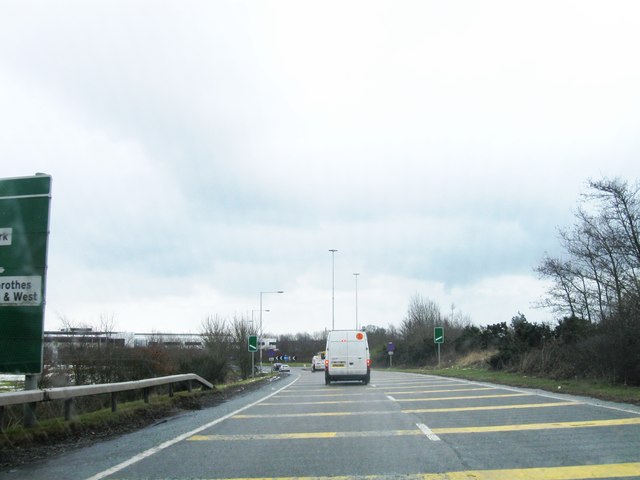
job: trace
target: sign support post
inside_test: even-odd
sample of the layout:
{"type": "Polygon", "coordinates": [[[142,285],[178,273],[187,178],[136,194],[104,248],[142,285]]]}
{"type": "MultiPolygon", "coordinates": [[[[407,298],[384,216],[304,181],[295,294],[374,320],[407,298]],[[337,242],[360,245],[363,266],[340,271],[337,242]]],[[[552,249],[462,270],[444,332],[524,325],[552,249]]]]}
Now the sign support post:
{"type": "Polygon", "coordinates": [[[387,351],[389,358],[389,368],[392,368],[392,360],[395,348],[395,346],[392,342],[388,342],[387,347],[387,351]]]}
{"type": "Polygon", "coordinates": [[[248,351],[251,353],[252,363],[251,367],[252,371],[252,378],[256,377],[255,376],[255,353],[257,349],[257,335],[249,335],[248,340],[248,351]]]}
{"type": "Polygon", "coordinates": [[[442,327],[434,327],[434,341],[437,345],[438,363],[438,368],[440,368],[440,362],[441,358],[440,353],[440,345],[445,342],[444,341],[444,328],[442,327]]]}

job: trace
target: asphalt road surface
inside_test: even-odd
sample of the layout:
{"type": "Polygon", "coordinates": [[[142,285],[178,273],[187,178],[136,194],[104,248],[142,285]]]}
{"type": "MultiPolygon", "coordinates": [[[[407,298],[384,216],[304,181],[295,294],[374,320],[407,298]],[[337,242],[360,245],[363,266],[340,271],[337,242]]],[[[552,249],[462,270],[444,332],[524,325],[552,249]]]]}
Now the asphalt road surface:
{"type": "Polygon", "coordinates": [[[373,370],[370,385],[348,382],[325,385],[323,373],[293,368],[292,373],[266,387],[216,407],[180,416],[149,428],[38,464],[0,473],[0,479],[152,480],[157,479],[341,478],[502,479],[555,479],[640,478],[640,407],[536,391],[429,376],[373,370]]]}

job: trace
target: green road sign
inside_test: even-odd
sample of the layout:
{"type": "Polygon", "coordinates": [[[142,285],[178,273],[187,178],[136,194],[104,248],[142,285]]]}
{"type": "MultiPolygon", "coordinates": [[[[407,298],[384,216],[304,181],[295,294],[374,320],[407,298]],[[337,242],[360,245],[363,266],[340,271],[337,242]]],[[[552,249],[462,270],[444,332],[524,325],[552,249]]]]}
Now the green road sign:
{"type": "Polygon", "coordinates": [[[444,342],[444,328],[442,327],[434,327],[434,343],[439,344],[445,343],[444,342]]]}
{"type": "Polygon", "coordinates": [[[248,351],[251,352],[255,352],[258,350],[257,345],[257,336],[255,335],[250,335],[248,338],[248,351]]]}
{"type": "Polygon", "coordinates": [[[0,179],[0,373],[32,374],[41,373],[42,365],[42,345],[45,298],[47,247],[49,228],[49,210],[51,194],[51,177],[47,175],[38,175],[31,177],[0,179]]]}

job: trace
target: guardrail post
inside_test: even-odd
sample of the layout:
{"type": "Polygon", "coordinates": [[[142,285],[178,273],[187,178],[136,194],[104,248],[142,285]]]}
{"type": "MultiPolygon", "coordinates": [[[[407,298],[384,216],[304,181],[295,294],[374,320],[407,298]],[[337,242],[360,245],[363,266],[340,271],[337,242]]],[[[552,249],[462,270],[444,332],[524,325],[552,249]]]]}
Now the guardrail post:
{"type": "Polygon", "coordinates": [[[117,394],[116,392],[112,392],[111,395],[111,410],[112,412],[116,412],[117,410],[117,394]]]}
{"type": "Polygon", "coordinates": [[[148,404],[149,403],[150,389],[149,387],[143,389],[143,393],[144,403],[148,404]]]}
{"type": "MultiPolygon", "coordinates": [[[[24,404],[23,426],[27,428],[35,426],[37,424],[36,413],[35,414],[37,403],[35,402],[24,404]]],[[[37,389],[37,385],[38,375],[33,374],[25,375],[25,390],[33,390],[37,389]]]]}
{"type": "Polygon", "coordinates": [[[170,383],[169,386],[169,397],[173,397],[174,396],[173,383],[170,383]]]}
{"type": "Polygon", "coordinates": [[[192,381],[190,380],[188,380],[187,383],[188,392],[191,393],[192,391],[192,381]]]}
{"type": "Polygon", "coordinates": [[[66,421],[70,421],[74,414],[74,400],[72,396],[64,401],[64,417],[66,421]]]}
{"type": "Polygon", "coordinates": [[[4,413],[5,409],[4,406],[0,406],[0,433],[4,433],[4,413]]]}

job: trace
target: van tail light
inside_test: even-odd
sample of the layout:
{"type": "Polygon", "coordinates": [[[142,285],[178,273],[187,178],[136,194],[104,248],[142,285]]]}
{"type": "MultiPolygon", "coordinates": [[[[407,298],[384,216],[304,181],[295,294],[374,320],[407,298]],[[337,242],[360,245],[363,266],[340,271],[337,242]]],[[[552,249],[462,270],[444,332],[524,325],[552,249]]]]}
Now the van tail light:
{"type": "Polygon", "coordinates": [[[325,363],[325,368],[328,369],[329,365],[329,360],[327,359],[325,359],[324,365],[325,363]]]}
{"type": "Polygon", "coordinates": [[[367,367],[370,367],[371,365],[371,359],[367,359],[367,367]]]}

